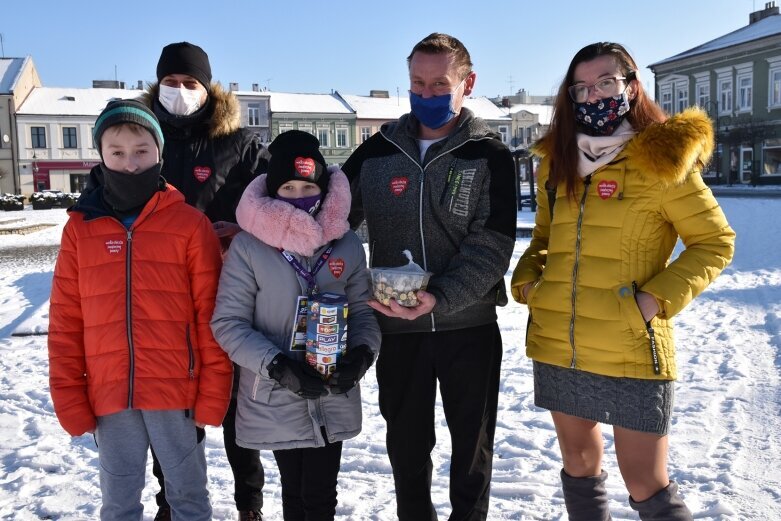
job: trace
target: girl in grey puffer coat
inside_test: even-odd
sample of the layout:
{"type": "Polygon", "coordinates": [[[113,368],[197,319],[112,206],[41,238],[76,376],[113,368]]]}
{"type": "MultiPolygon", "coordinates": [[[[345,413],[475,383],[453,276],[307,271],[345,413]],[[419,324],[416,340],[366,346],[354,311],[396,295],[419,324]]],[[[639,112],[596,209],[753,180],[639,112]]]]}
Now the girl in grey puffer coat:
{"type": "Polygon", "coordinates": [[[337,168],[326,169],[316,137],[301,132],[291,131],[281,134],[268,148],[272,155],[267,175],[261,175],[248,186],[237,208],[237,220],[243,230],[234,238],[224,262],[211,326],[217,341],[241,370],[236,425],[236,444],[253,449],[273,449],[280,468],[285,513],[309,508],[312,498],[295,497],[305,492],[306,467],[307,449],[318,448],[331,454],[310,456],[330,463],[315,470],[327,476],[322,487],[333,488],[321,507],[333,512],[336,504],[336,484],[342,440],[356,436],[361,430],[361,400],[358,382],[378,354],[381,334],[372,310],[365,302],[370,298],[370,277],[361,240],[349,229],[350,189],[345,175],[337,168]],[[327,382],[305,360],[305,350],[291,350],[291,336],[297,319],[298,297],[313,293],[314,285],[320,293],[346,294],[348,304],[347,351],[327,382]]]}

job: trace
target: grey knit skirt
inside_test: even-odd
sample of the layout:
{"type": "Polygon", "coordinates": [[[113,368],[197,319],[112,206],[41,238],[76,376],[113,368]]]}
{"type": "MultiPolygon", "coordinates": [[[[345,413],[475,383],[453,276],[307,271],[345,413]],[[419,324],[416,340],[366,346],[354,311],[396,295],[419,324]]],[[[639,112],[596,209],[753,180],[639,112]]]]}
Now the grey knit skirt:
{"type": "Polygon", "coordinates": [[[589,420],[662,436],[668,434],[674,398],[674,381],[669,381],[611,377],[535,362],[533,363],[534,373],[535,406],[589,420]]]}

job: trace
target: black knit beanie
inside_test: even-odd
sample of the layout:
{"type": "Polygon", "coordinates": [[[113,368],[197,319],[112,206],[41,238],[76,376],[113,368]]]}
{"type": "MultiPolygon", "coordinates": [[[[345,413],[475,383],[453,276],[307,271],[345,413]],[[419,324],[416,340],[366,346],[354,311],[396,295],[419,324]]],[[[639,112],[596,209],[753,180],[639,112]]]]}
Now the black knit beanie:
{"type": "Polygon", "coordinates": [[[127,123],[135,123],[150,132],[156,141],[160,160],[163,152],[164,138],[158,119],[152,111],[142,103],[133,99],[111,100],[97,118],[93,131],[93,138],[98,151],[102,159],[101,137],[107,128],[120,124],[127,123]]]}
{"type": "Polygon", "coordinates": [[[159,82],[166,76],[170,74],[183,74],[191,76],[201,83],[208,90],[210,90],[212,75],[208,56],[202,48],[196,45],[186,42],[180,42],[167,45],[163,49],[157,65],[157,78],[159,82]]]}
{"type": "Polygon", "coordinates": [[[295,180],[307,181],[318,185],[323,195],[327,193],[330,176],[324,159],[319,150],[320,143],[316,137],[306,132],[298,130],[290,130],[280,134],[270,143],[268,150],[271,155],[268,165],[266,183],[269,195],[275,197],[280,186],[288,181],[295,180]]]}

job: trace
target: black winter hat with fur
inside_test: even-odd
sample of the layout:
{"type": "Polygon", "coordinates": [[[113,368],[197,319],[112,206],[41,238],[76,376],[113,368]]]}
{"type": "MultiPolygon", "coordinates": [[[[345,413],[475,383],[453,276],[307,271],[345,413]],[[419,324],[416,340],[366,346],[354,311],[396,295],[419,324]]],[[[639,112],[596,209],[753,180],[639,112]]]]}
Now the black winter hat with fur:
{"type": "Polygon", "coordinates": [[[212,75],[208,55],[201,47],[187,42],[180,42],[167,45],[163,49],[157,65],[157,78],[159,82],[166,76],[170,74],[183,74],[191,76],[197,80],[208,90],[210,89],[212,75]]]}
{"type": "Polygon", "coordinates": [[[269,195],[275,197],[280,186],[289,181],[294,180],[307,181],[318,185],[324,196],[327,192],[330,175],[323,157],[319,150],[320,143],[316,137],[306,132],[298,130],[291,130],[279,134],[271,143],[268,148],[271,158],[268,165],[266,182],[269,195]]]}

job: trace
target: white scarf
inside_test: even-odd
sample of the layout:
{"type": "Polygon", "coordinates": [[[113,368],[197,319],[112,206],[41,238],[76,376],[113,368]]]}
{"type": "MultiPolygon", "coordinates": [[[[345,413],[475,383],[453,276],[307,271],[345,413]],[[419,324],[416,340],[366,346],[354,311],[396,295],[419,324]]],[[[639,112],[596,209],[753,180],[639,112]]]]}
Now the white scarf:
{"type": "Polygon", "coordinates": [[[577,144],[579,151],[579,157],[578,172],[580,177],[585,177],[605,165],[609,164],[623,149],[628,141],[632,139],[636,133],[629,122],[625,119],[616,129],[613,134],[606,136],[592,136],[582,133],[577,133],[577,144]]]}

